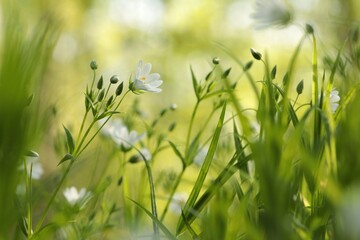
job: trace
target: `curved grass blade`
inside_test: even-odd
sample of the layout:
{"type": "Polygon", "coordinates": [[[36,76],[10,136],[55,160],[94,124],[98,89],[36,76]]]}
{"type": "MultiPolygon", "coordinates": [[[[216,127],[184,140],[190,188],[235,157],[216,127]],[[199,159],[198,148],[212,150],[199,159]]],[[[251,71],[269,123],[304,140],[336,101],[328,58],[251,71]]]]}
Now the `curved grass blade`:
{"type": "MultiPolygon", "coordinates": [[[[195,220],[196,216],[194,213],[199,213],[206,207],[208,203],[215,195],[224,184],[239,170],[247,163],[247,161],[251,159],[252,155],[247,156],[242,158],[241,155],[235,154],[233,158],[231,159],[229,163],[219,175],[213,182],[209,188],[205,191],[199,199],[194,205],[189,212],[185,212],[184,217],[185,219],[181,218],[183,222],[190,224],[195,220]],[[237,164],[232,164],[236,159],[238,159],[237,164]]],[[[183,223],[182,228],[177,232],[180,233],[184,229],[184,223],[183,223]]]]}
{"type": "Polygon", "coordinates": [[[163,232],[169,240],[170,239],[175,240],[177,239],[164,224],[157,219],[151,212],[142,206],[134,200],[133,200],[129,198],[129,200],[133,202],[136,206],[143,210],[157,225],[163,232]]]}
{"type": "MultiPolygon", "coordinates": [[[[183,210],[186,217],[190,215],[191,210],[193,207],[202,187],[211,164],[215,152],[223,125],[226,107],[226,104],[224,104],[222,110],[217,126],[210,145],[209,150],[206,156],[198,177],[183,210]]],[[[180,218],[178,223],[177,230],[177,234],[181,232],[184,228],[184,222],[182,218],[180,218]]]]}

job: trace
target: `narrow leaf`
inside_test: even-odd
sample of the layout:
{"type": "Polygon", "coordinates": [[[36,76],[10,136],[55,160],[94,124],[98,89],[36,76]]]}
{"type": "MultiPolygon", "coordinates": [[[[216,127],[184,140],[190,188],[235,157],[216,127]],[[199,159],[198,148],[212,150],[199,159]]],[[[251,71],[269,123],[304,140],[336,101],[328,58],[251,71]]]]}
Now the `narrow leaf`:
{"type": "MultiPolygon", "coordinates": [[[[226,104],[224,104],[223,107],[221,114],[219,118],[217,126],[209,147],[209,149],[204,161],[197,179],[188,199],[183,209],[184,213],[186,217],[190,215],[191,213],[196,200],[200,192],[208,172],[217,147],[220,135],[223,125],[226,108],[226,104]]],[[[175,232],[180,233],[184,228],[184,222],[182,218],[180,218],[177,227],[177,231],[175,232]]]]}
{"type": "Polygon", "coordinates": [[[175,154],[180,158],[184,166],[186,166],[184,158],[174,143],[170,141],[168,141],[175,154]]]}
{"type": "Polygon", "coordinates": [[[190,67],[192,79],[193,86],[195,94],[198,100],[200,99],[199,90],[198,83],[193,71],[192,67],[190,67]]]}
{"type": "Polygon", "coordinates": [[[60,161],[57,166],[58,166],[64,162],[70,160],[75,160],[75,157],[68,153],[60,160],[60,161]]]}
{"type": "Polygon", "coordinates": [[[64,130],[65,130],[67,141],[68,149],[70,154],[72,154],[75,148],[75,144],[72,136],[70,131],[63,125],[64,130]]]}
{"type": "Polygon", "coordinates": [[[164,224],[157,219],[152,213],[135,201],[136,200],[128,199],[131,201],[138,207],[144,211],[158,226],[163,232],[166,235],[167,239],[171,239],[175,240],[177,239],[164,224]]]}

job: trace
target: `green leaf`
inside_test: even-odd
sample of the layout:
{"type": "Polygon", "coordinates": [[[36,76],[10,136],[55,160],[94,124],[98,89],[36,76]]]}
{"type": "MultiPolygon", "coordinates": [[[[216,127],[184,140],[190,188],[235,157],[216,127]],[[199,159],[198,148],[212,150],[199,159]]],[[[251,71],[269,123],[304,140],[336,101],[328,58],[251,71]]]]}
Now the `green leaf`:
{"type": "MultiPolygon", "coordinates": [[[[222,111],[220,115],[216,129],[210,144],[209,149],[204,161],[197,179],[188,199],[183,209],[184,213],[186,217],[193,215],[192,212],[193,207],[198,196],[200,192],[211,164],[213,158],[217,147],[223,125],[226,108],[226,104],[224,104],[223,107],[222,111]]],[[[179,233],[184,229],[184,219],[180,218],[178,223],[176,232],[179,233]]]]}
{"type": "Polygon", "coordinates": [[[175,240],[177,239],[164,224],[157,219],[152,213],[135,201],[136,200],[128,199],[131,201],[135,204],[147,214],[156,224],[163,232],[167,238],[167,239],[171,239],[175,240]]]}
{"type": "MultiPolygon", "coordinates": [[[[209,187],[196,202],[192,208],[188,212],[184,212],[184,217],[180,219],[177,230],[177,235],[184,229],[185,223],[190,224],[194,221],[197,215],[195,213],[199,213],[206,207],[209,202],[226,182],[240,169],[252,158],[251,154],[247,156],[244,155],[244,158],[240,158],[237,163],[233,165],[234,160],[238,158],[238,154],[235,154],[226,167],[222,171],[209,187]]],[[[185,211],[185,206],[184,209],[185,211]]]]}
{"type": "Polygon", "coordinates": [[[58,166],[64,162],[69,160],[73,160],[71,161],[75,160],[75,157],[68,153],[66,154],[65,155],[60,161],[57,166],[58,166]]]}
{"type": "Polygon", "coordinates": [[[67,140],[68,150],[70,154],[72,154],[75,148],[75,144],[71,133],[63,124],[63,127],[65,131],[67,140]]]}
{"type": "Polygon", "coordinates": [[[192,79],[193,86],[195,94],[198,100],[200,99],[199,90],[199,88],[198,83],[193,71],[192,67],[190,67],[192,79]]]}
{"type": "Polygon", "coordinates": [[[191,164],[198,151],[199,147],[200,131],[196,136],[191,143],[187,152],[184,160],[185,166],[187,166],[191,164]]]}
{"type": "Polygon", "coordinates": [[[97,117],[96,120],[100,120],[108,116],[121,113],[122,112],[116,111],[106,111],[108,112],[104,112],[97,117]]]}
{"type": "Polygon", "coordinates": [[[182,162],[184,167],[186,166],[184,157],[182,155],[174,143],[170,141],[168,141],[175,154],[180,158],[182,162]]]}

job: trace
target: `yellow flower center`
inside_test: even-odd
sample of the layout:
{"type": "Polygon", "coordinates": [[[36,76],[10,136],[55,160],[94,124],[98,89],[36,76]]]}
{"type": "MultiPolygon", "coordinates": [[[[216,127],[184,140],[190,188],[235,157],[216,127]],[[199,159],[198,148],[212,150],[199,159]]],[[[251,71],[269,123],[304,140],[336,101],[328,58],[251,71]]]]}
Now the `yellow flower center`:
{"type": "Polygon", "coordinates": [[[139,79],[143,81],[147,80],[146,79],[146,77],[145,76],[141,76],[139,79]]]}

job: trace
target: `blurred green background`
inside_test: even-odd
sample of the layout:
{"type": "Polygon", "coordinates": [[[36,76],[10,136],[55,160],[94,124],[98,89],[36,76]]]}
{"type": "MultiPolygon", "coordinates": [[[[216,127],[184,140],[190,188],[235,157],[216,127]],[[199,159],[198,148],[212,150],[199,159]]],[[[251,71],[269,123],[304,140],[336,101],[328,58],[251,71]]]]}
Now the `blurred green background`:
{"type": "MultiPolygon", "coordinates": [[[[251,15],[255,12],[256,4],[255,0],[118,0],[64,0],[60,1],[44,0],[24,0],[10,1],[2,0],[0,32],[6,32],[5,16],[11,17],[9,10],[16,12],[20,27],[15,27],[14,32],[19,32],[25,36],[35,29],[39,22],[46,22],[58,36],[44,71],[31,86],[19,85],[25,88],[28,95],[35,93],[34,98],[38,106],[37,112],[41,118],[34,128],[33,136],[23,148],[38,150],[45,170],[44,178],[53,177],[59,157],[54,148],[62,131],[62,124],[74,130],[78,130],[84,111],[84,95],[86,84],[91,81],[92,73],[89,67],[90,60],[95,59],[99,65],[98,74],[102,74],[107,81],[115,73],[126,83],[134,70],[139,59],[152,63],[154,72],[159,72],[163,81],[162,94],[146,94],[139,96],[131,96],[125,104],[124,111],[131,113],[132,99],[138,98],[144,121],[153,119],[160,110],[174,103],[178,105],[178,110],[167,118],[168,124],[176,120],[178,125],[172,136],[181,144],[185,139],[184,131],[190,118],[192,105],[195,99],[192,88],[190,70],[190,64],[199,78],[204,78],[211,67],[211,59],[216,56],[220,58],[223,66],[233,68],[230,77],[233,81],[238,80],[241,68],[223,49],[222,45],[244,63],[253,60],[248,48],[252,47],[264,54],[268,55],[272,65],[277,64],[279,76],[284,76],[291,55],[302,36],[305,22],[313,25],[317,34],[320,56],[334,56],[353,28],[359,25],[360,17],[360,2],[356,0],[290,0],[286,2],[294,9],[294,24],[283,28],[255,29],[256,24],[251,15]]],[[[295,79],[305,79],[305,95],[301,101],[310,101],[311,57],[311,45],[309,40],[303,47],[295,79]]],[[[237,86],[238,98],[243,106],[254,107],[255,103],[246,78],[242,78],[237,86]]],[[[78,165],[72,175],[78,185],[89,184],[89,172],[86,164],[93,165],[84,161],[82,165],[78,165]]],[[[100,142],[96,142],[93,150],[84,155],[84,159],[93,157],[94,152],[100,155],[99,159],[109,157],[110,153],[97,153],[100,142]]],[[[252,68],[255,78],[262,80],[261,64],[252,68]]],[[[0,34],[1,52],[6,48],[4,34],[0,34]]],[[[206,114],[208,110],[205,105],[200,112],[199,119],[195,124],[201,126],[201,113],[206,114]]],[[[171,159],[165,163],[157,163],[164,168],[172,164],[171,159]]],[[[7,61],[3,57],[2,64],[7,61]]],[[[324,65],[319,61],[320,68],[324,65]]]]}
{"type": "MultiPolygon", "coordinates": [[[[60,23],[56,26],[60,33],[52,55],[50,64],[41,87],[41,97],[44,107],[53,107],[57,115],[51,125],[56,128],[61,128],[61,124],[79,126],[83,110],[83,94],[86,84],[90,82],[92,75],[88,65],[91,59],[95,59],[99,66],[98,74],[103,74],[106,80],[116,73],[125,83],[133,72],[139,59],[152,63],[154,72],[159,72],[164,81],[162,94],[146,94],[138,96],[140,107],[150,117],[173,102],[179,106],[177,113],[183,119],[189,119],[190,115],[189,109],[195,98],[192,90],[190,70],[190,64],[199,78],[203,78],[210,69],[211,59],[216,56],[220,58],[224,66],[233,68],[230,77],[235,81],[239,76],[240,68],[220,45],[225,46],[230,52],[244,63],[252,59],[248,48],[252,47],[269,56],[271,64],[277,64],[279,76],[284,76],[289,59],[296,45],[300,41],[305,23],[311,23],[317,32],[320,52],[320,56],[334,56],[338,47],[342,45],[351,29],[358,24],[360,3],[354,0],[326,0],[286,1],[294,10],[294,24],[284,28],[255,29],[256,23],[251,16],[256,10],[256,1],[246,0],[226,0],[222,1],[208,0],[140,0],[128,1],[124,0],[74,1],[70,0],[56,1],[24,0],[18,1],[21,17],[26,21],[26,25],[30,30],[40,18],[49,15],[60,23]]],[[[305,79],[305,93],[309,95],[311,72],[311,45],[308,41],[302,49],[301,60],[297,67],[298,75],[294,79],[305,79]]],[[[246,79],[242,77],[237,87],[238,97],[244,106],[253,106],[253,95],[247,95],[249,87],[246,79]]],[[[262,80],[261,70],[252,72],[258,80],[262,80]]],[[[46,166],[50,171],[55,165],[47,161],[46,166]]],[[[56,132],[53,128],[47,134],[56,132]]],[[[260,64],[253,67],[261,69],[260,64]]],[[[179,125],[188,123],[179,121],[179,125]]]]}

